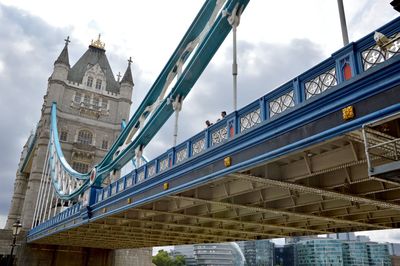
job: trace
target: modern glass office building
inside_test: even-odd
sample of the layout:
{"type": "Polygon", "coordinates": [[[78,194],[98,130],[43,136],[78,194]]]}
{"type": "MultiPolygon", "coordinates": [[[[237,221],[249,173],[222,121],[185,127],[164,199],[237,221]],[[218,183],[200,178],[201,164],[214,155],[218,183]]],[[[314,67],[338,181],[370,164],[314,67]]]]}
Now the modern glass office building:
{"type": "Polygon", "coordinates": [[[353,241],[357,240],[357,237],[356,237],[354,232],[346,232],[344,233],[340,233],[328,234],[328,238],[336,239],[344,241],[353,241]]]}
{"type": "Polygon", "coordinates": [[[244,256],[246,260],[246,265],[251,266],[255,265],[260,266],[270,266],[274,265],[274,243],[273,243],[268,240],[259,240],[255,241],[248,241],[244,242],[244,256]]]}
{"type": "Polygon", "coordinates": [[[334,239],[311,239],[313,240],[308,240],[297,243],[297,261],[299,266],[308,266],[312,265],[319,266],[338,266],[343,265],[342,245],[342,241],[334,239]]]}
{"type": "Polygon", "coordinates": [[[366,243],[368,254],[369,261],[369,265],[374,266],[391,266],[391,260],[390,258],[388,246],[385,244],[371,242],[367,243],[366,243]]]}
{"type": "Polygon", "coordinates": [[[369,265],[369,260],[368,255],[367,246],[365,242],[349,241],[342,243],[343,259],[343,265],[345,266],[349,266],[356,265],[365,266],[369,265]]]}
{"type": "Polygon", "coordinates": [[[178,245],[180,246],[175,246],[172,252],[171,252],[174,257],[178,256],[179,255],[183,256],[185,259],[185,265],[188,266],[196,266],[196,262],[194,256],[194,245],[178,245]]]}
{"type": "Polygon", "coordinates": [[[239,247],[236,243],[232,242],[233,243],[208,244],[202,244],[194,245],[194,256],[196,263],[196,265],[201,266],[222,266],[226,265],[235,266],[244,266],[244,258],[239,247]]]}
{"type": "Polygon", "coordinates": [[[288,245],[277,247],[275,247],[275,266],[297,266],[296,259],[297,255],[296,254],[296,244],[286,244],[288,245]]]}

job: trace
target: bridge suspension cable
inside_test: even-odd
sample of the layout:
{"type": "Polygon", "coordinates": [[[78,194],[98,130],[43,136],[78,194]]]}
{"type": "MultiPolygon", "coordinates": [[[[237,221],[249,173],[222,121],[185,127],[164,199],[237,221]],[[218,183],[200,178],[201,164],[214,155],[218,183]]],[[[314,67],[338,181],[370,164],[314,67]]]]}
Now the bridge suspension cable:
{"type": "Polygon", "coordinates": [[[178,97],[186,97],[201,74],[231,29],[231,25],[228,21],[227,14],[231,14],[235,8],[243,11],[249,1],[247,0],[209,0],[204,4],[202,8],[175,51],[139,107],[107,154],[97,167],[95,184],[101,184],[111,171],[122,168],[132,157],[140,155],[145,147],[162,126],[174,112],[174,108],[168,99],[175,99],[178,97]]]}
{"type": "MultiPolygon", "coordinates": [[[[88,173],[79,173],[72,168],[63,155],[60,144],[57,126],[57,106],[54,102],[51,108],[50,140],[40,187],[35,211],[34,220],[43,220],[46,216],[50,218],[51,207],[54,203],[56,213],[57,205],[61,200],[61,205],[72,200],[76,200],[84,194],[92,184],[100,187],[106,177],[119,170],[130,161],[136,157],[136,167],[140,166],[141,162],[146,160],[142,155],[143,149],[150,141],[162,126],[174,112],[179,112],[182,101],[191,90],[193,86],[213,56],[228,34],[231,28],[239,23],[230,23],[228,14],[241,13],[247,5],[250,0],[207,0],[203,6],[164,68],[141,104],[101,162],[88,173]]],[[[173,135],[177,135],[176,129],[173,135]]]]}

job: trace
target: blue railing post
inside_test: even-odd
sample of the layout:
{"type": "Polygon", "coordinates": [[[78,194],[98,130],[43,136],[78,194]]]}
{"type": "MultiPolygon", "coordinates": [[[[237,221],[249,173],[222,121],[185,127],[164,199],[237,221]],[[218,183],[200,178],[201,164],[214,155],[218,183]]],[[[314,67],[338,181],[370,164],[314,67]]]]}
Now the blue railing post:
{"type": "Polygon", "coordinates": [[[238,111],[234,111],[233,113],[234,121],[234,135],[236,135],[240,133],[240,119],[238,111]]]}
{"type": "Polygon", "coordinates": [[[101,193],[102,188],[99,186],[91,186],[90,189],[89,197],[88,206],[91,206],[96,203],[97,197],[97,195],[100,191],[101,193]]]}
{"type": "Polygon", "coordinates": [[[123,184],[123,189],[124,191],[127,187],[127,176],[129,175],[125,175],[124,177],[123,175],[123,182],[122,180],[123,184]]]}
{"type": "Polygon", "coordinates": [[[191,146],[191,142],[190,141],[186,141],[187,156],[187,158],[190,158],[192,155],[191,146]]]}
{"type": "Polygon", "coordinates": [[[335,61],[336,74],[338,82],[338,84],[350,79],[356,75],[358,75],[362,70],[362,66],[360,66],[358,60],[356,60],[356,55],[355,46],[354,42],[349,44],[333,54],[332,55],[335,61]]]}
{"type": "Polygon", "coordinates": [[[261,120],[264,121],[268,120],[268,111],[265,101],[264,96],[260,98],[259,97],[259,102],[260,112],[261,120]]]}
{"type": "Polygon", "coordinates": [[[297,77],[292,81],[294,93],[295,106],[296,105],[302,102],[304,98],[304,94],[302,89],[301,88],[300,83],[298,78],[297,77]]]}
{"type": "Polygon", "coordinates": [[[237,117],[233,117],[229,119],[228,119],[226,123],[227,125],[228,139],[231,139],[235,137],[236,133],[236,120],[235,118],[237,117]]]}
{"type": "Polygon", "coordinates": [[[144,176],[144,180],[147,180],[148,176],[148,173],[147,168],[148,164],[146,163],[143,167],[144,176]]]}
{"type": "Polygon", "coordinates": [[[210,141],[211,138],[210,135],[211,134],[209,128],[208,128],[204,131],[205,133],[205,150],[209,148],[211,146],[210,141]]]}
{"type": "Polygon", "coordinates": [[[175,147],[172,147],[168,153],[168,161],[169,167],[167,168],[170,168],[175,165],[176,157],[175,159],[176,155],[176,151],[175,147]]]}
{"type": "Polygon", "coordinates": [[[97,198],[97,194],[100,189],[101,192],[101,187],[96,186],[92,185],[89,189],[89,194],[88,198],[87,205],[82,207],[81,214],[82,219],[90,219],[92,215],[91,210],[92,210],[91,206],[93,206],[96,202],[97,198]]]}
{"type": "Polygon", "coordinates": [[[155,168],[155,174],[159,173],[159,158],[158,157],[154,160],[155,168]]]}
{"type": "Polygon", "coordinates": [[[138,173],[137,168],[133,170],[132,173],[132,184],[135,185],[137,184],[137,175],[138,173]]]}

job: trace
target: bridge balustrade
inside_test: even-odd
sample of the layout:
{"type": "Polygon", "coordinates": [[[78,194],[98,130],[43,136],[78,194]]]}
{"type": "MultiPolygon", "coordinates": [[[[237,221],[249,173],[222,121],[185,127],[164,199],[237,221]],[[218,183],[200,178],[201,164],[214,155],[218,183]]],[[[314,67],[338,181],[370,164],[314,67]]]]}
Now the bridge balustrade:
{"type": "MultiPolygon", "coordinates": [[[[223,119],[180,144],[138,168],[114,182],[103,188],[97,188],[90,190],[95,194],[88,203],[89,206],[96,205],[108,199],[129,188],[145,182],[151,179],[157,179],[161,173],[165,173],[178,165],[188,163],[191,159],[201,155],[227,142],[251,131],[260,125],[274,121],[290,114],[303,106],[319,100],[333,88],[347,83],[360,76],[366,75],[375,67],[386,62],[399,53],[400,47],[400,17],[377,30],[393,39],[383,48],[379,47],[375,42],[373,37],[374,33],[369,34],[357,42],[351,43],[335,53],[329,58],[307,71],[237,111],[229,114],[223,119]]],[[[47,221],[33,228],[31,232],[34,233],[71,217],[78,215],[81,209],[87,207],[85,204],[77,203],[76,204],[47,221]]]]}
{"type": "Polygon", "coordinates": [[[228,115],[224,118],[191,138],[123,177],[118,181],[104,188],[97,198],[95,204],[105,199],[109,196],[104,197],[111,188],[110,197],[133,185],[141,183],[152,178],[157,178],[157,175],[200,154],[241,135],[264,123],[277,119],[295,110],[296,107],[309,103],[320,98],[332,88],[342,84],[363,73],[388,60],[400,52],[400,33],[396,33],[400,28],[399,24],[400,19],[397,19],[377,30],[392,38],[385,48],[380,47],[375,43],[372,33],[355,43],[351,43],[335,53],[331,57],[285,84],[239,110],[228,115]],[[132,184],[127,185],[125,179],[132,178],[132,184]],[[125,185],[116,187],[118,182],[125,185]]]}

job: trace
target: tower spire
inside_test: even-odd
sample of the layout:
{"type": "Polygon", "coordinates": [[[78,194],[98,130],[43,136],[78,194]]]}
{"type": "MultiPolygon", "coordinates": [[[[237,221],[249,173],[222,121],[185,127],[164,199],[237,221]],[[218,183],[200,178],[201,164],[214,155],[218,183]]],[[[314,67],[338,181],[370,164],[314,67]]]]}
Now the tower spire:
{"type": "Polygon", "coordinates": [[[64,39],[65,43],[65,46],[69,46],[67,45],[72,41],[69,40],[70,38],[68,35],[66,39],[64,39]]]}
{"type": "Polygon", "coordinates": [[[123,83],[128,83],[132,85],[132,86],[134,85],[132,76],[131,67],[131,63],[133,62],[131,56],[128,60],[128,66],[126,71],[120,83],[122,84],[123,83]]]}
{"type": "Polygon", "coordinates": [[[55,62],[54,64],[64,64],[69,67],[70,67],[69,61],[68,48],[68,44],[70,43],[70,39],[68,35],[66,39],[64,39],[65,43],[65,45],[59,56],[55,62]]]}

